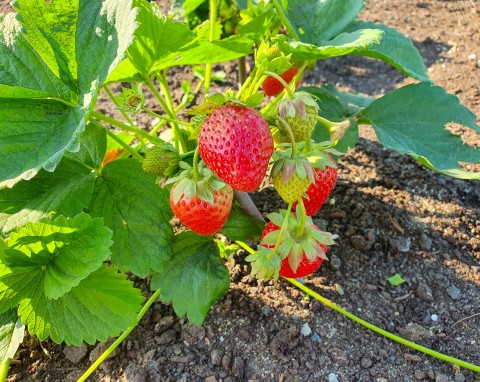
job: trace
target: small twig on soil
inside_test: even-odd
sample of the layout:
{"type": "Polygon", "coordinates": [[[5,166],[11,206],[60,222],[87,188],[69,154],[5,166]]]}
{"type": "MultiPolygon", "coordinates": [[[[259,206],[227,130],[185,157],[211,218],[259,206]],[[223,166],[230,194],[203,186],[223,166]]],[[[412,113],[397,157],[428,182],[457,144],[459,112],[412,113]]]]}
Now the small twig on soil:
{"type": "Polygon", "coordinates": [[[476,313],[476,314],[471,315],[463,318],[453,324],[451,327],[453,327],[458,324],[464,321],[477,316],[480,316],[480,313],[476,313]]]}
{"type": "Polygon", "coordinates": [[[403,296],[398,297],[393,300],[397,302],[400,301],[401,301],[408,298],[409,297],[413,294],[413,293],[412,289],[409,293],[403,296]]]}
{"type": "Polygon", "coordinates": [[[239,204],[248,214],[265,222],[265,220],[263,216],[258,209],[248,194],[248,193],[235,190],[234,189],[234,193],[235,197],[239,204]]]}

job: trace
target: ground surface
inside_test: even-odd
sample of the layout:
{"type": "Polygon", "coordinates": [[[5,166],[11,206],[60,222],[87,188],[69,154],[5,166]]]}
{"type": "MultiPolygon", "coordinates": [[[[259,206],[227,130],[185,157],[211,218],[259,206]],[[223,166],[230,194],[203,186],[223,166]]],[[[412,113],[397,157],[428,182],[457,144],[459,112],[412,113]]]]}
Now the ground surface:
{"type": "MultiPolygon", "coordinates": [[[[332,261],[306,280],[307,285],[357,315],[383,328],[436,350],[480,365],[480,183],[455,180],[431,172],[409,158],[381,148],[371,131],[364,129],[362,141],[340,163],[339,179],[330,201],[314,219],[318,225],[338,235],[337,244],[328,251],[332,261]],[[408,281],[395,288],[385,279],[397,272],[408,281]]],[[[104,363],[91,381],[226,381],[341,381],[480,381],[480,376],[396,344],[361,327],[315,301],[306,299],[302,293],[283,281],[276,284],[259,282],[249,276],[249,268],[241,254],[230,261],[231,289],[227,296],[214,306],[202,327],[198,328],[175,316],[170,306],[156,304],[114,357],[104,363]]],[[[389,24],[412,38],[424,57],[432,80],[460,98],[476,115],[480,115],[480,2],[471,0],[382,1],[371,1],[361,15],[362,19],[389,24]]],[[[102,345],[71,349],[48,342],[29,340],[12,367],[9,381],[74,381],[100,353],[102,345]]],[[[318,84],[329,81],[348,89],[376,97],[410,82],[389,66],[379,62],[353,57],[320,62],[314,72],[304,77],[305,84],[318,84]]],[[[271,211],[282,205],[274,192],[268,189],[253,196],[261,211],[271,211]]],[[[471,134],[465,138],[478,145],[478,137],[471,134]]]]}

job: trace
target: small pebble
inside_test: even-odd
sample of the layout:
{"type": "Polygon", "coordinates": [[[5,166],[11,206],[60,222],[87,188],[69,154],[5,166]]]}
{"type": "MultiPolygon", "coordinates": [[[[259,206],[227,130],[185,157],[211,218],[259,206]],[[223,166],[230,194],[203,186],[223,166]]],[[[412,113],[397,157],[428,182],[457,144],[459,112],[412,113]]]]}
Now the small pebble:
{"type": "Polygon", "coordinates": [[[328,376],[328,382],[339,382],[337,375],[334,373],[330,373],[328,376]]]}
{"type": "Polygon", "coordinates": [[[336,283],[335,284],[335,288],[339,295],[342,296],[345,294],[343,287],[340,284],[336,283]]]}
{"type": "Polygon", "coordinates": [[[461,373],[460,373],[455,376],[454,382],[465,382],[466,380],[465,376],[461,373]]]}
{"type": "Polygon", "coordinates": [[[398,246],[397,248],[399,252],[405,253],[410,251],[411,247],[411,238],[400,237],[397,244],[398,246]]]}
{"type": "Polygon", "coordinates": [[[329,264],[331,269],[335,271],[340,269],[341,264],[341,260],[336,255],[332,255],[330,258],[329,264]]]}
{"type": "Polygon", "coordinates": [[[421,380],[422,382],[425,378],[425,372],[422,370],[416,370],[415,369],[414,376],[416,380],[421,380]]]}
{"type": "Polygon", "coordinates": [[[321,342],[321,338],[318,333],[314,333],[311,338],[312,341],[315,342],[319,343],[321,342]]]}
{"type": "Polygon", "coordinates": [[[366,369],[371,367],[373,363],[372,362],[369,358],[362,358],[361,360],[361,364],[362,368],[366,369]]]}
{"type": "Polygon", "coordinates": [[[431,320],[435,322],[437,321],[439,317],[438,316],[437,314],[432,314],[431,316],[431,320]]]}
{"type": "Polygon", "coordinates": [[[420,238],[420,245],[421,249],[429,251],[432,247],[432,243],[433,244],[432,240],[427,234],[423,233],[422,234],[420,238]]]}
{"type": "Polygon", "coordinates": [[[453,300],[457,300],[461,298],[461,292],[456,286],[452,285],[446,289],[446,292],[453,300]]]}
{"type": "Polygon", "coordinates": [[[435,382],[450,382],[450,381],[449,377],[444,374],[437,374],[435,380],[435,382]]]}
{"type": "Polygon", "coordinates": [[[433,296],[431,288],[426,284],[424,283],[420,283],[417,288],[416,291],[417,296],[421,299],[425,301],[429,302],[433,300],[433,296]]]}
{"type": "Polygon", "coordinates": [[[312,332],[312,331],[308,323],[304,323],[302,326],[301,330],[301,334],[305,337],[309,336],[312,332]]]}

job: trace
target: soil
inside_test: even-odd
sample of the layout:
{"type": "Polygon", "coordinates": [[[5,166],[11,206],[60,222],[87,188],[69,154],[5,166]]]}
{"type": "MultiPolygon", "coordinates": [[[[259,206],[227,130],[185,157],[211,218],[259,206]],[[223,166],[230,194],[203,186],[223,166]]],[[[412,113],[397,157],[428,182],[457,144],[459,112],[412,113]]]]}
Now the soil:
{"type": "MultiPolygon", "coordinates": [[[[329,260],[312,276],[305,279],[306,285],[360,317],[380,327],[433,349],[478,365],[480,360],[480,183],[448,178],[424,168],[410,158],[382,148],[369,128],[362,127],[362,139],[340,163],[339,178],[330,200],[313,220],[320,226],[338,236],[337,243],[328,250],[329,260]],[[407,281],[393,287],[386,279],[398,273],[407,281]]],[[[156,302],[140,324],[112,357],[103,363],[90,381],[203,381],[207,382],[272,381],[364,381],[480,381],[480,375],[409,349],[363,328],[305,295],[286,281],[263,282],[249,276],[250,269],[240,252],[227,263],[232,275],[230,292],[211,309],[203,326],[197,327],[176,316],[169,305],[156,302]]],[[[432,80],[454,94],[478,116],[480,112],[480,2],[472,0],[396,0],[371,1],[361,15],[362,19],[384,23],[411,37],[425,59],[432,80]]],[[[104,344],[74,348],[38,341],[29,337],[13,362],[8,381],[75,381],[104,348],[104,344]]],[[[305,84],[335,83],[344,89],[376,97],[412,82],[385,63],[351,56],[321,62],[304,79],[305,84]]],[[[272,211],[284,205],[269,187],[252,196],[262,212],[272,211]]],[[[462,137],[472,144],[479,146],[478,135],[469,133],[462,137]]],[[[173,80],[179,82],[191,73],[179,70],[173,80]]],[[[234,64],[224,67],[228,75],[236,73],[234,64]]],[[[109,105],[99,106],[109,111],[109,105]]]]}

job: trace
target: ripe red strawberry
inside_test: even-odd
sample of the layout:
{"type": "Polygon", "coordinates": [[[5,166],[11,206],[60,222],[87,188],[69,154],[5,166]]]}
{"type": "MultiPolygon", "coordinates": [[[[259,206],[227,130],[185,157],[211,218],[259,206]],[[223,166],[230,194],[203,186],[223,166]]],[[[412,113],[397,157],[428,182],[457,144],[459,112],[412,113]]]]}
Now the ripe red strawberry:
{"type": "MultiPolygon", "coordinates": [[[[266,96],[277,96],[283,91],[284,87],[278,80],[273,77],[269,76],[262,84],[262,88],[266,96]]],[[[296,67],[292,67],[279,76],[286,81],[284,82],[290,83],[300,70],[296,67]]],[[[296,87],[300,84],[301,80],[301,76],[296,83],[296,87]]]]}
{"type": "Polygon", "coordinates": [[[260,114],[252,108],[240,106],[224,105],[214,110],[207,118],[203,124],[198,143],[200,155],[207,166],[221,179],[235,189],[246,192],[251,192],[258,188],[265,176],[270,158],[273,152],[273,139],[268,124],[260,114]]]}
{"type": "MultiPolygon", "coordinates": [[[[304,252],[300,253],[292,253],[292,249],[289,255],[282,260],[279,274],[284,277],[291,278],[298,278],[308,276],[318,269],[324,259],[327,247],[324,243],[316,242],[323,252],[323,257],[319,255],[317,256],[311,261],[304,252]],[[295,271],[292,268],[291,262],[298,265],[295,271]],[[294,258],[299,256],[301,255],[300,263],[294,258]]],[[[268,234],[281,229],[281,228],[272,222],[268,222],[262,233],[261,240],[268,234]]],[[[312,224],[309,225],[311,230],[320,232],[318,227],[312,224]]],[[[260,244],[263,246],[269,248],[273,248],[273,245],[260,244]]]]}
{"type": "Polygon", "coordinates": [[[211,235],[219,231],[223,226],[227,219],[231,209],[233,197],[233,191],[231,187],[227,185],[219,190],[212,189],[213,201],[213,205],[206,201],[201,199],[196,194],[192,197],[188,197],[184,194],[176,203],[174,199],[175,189],[178,185],[178,183],[172,187],[170,195],[170,204],[174,215],[178,217],[181,222],[190,229],[195,232],[202,235],[211,235]]]}
{"type": "MultiPolygon", "coordinates": [[[[339,169],[326,166],[325,170],[318,168],[314,168],[315,176],[315,182],[311,183],[306,192],[309,199],[303,198],[307,216],[313,216],[319,211],[333,190],[337,178],[338,170],[339,169]]],[[[296,203],[293,206],[295,209],[296,203]]]]}

